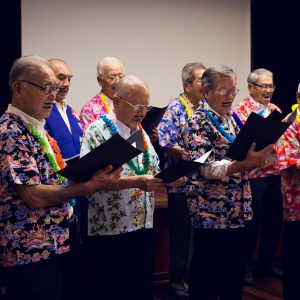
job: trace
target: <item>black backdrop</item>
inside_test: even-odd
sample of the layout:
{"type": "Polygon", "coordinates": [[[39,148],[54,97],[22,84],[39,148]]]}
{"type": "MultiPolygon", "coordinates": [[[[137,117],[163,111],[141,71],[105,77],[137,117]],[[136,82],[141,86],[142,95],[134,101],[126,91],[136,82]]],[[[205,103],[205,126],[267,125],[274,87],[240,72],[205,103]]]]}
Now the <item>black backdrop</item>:
{"type": "MultiPolygon", "coordinates": [[[[299,72],[300,68],[299,50],[296,48],[299,43],[300,25],[299,27],[300,14],[297,8],[297,1],[290,1],[252,0],[251,3],[251,69],[263,67],[271,70],[274,74],[274,82],[277,87],[273,97],[273,102],[279,106],[285,114],[290,111],[290,107],[295,101],[295,94],[300,78],[299,72]]],[[[14,60],[21,56],[21,0],[10,0],[2,3],[1,16],[0,20],[1,44],[0,49],[1,53],[0,76],[0,114],[2,114],[10,101],[8,82],[8,76],[11,65],[14,60]]]]}

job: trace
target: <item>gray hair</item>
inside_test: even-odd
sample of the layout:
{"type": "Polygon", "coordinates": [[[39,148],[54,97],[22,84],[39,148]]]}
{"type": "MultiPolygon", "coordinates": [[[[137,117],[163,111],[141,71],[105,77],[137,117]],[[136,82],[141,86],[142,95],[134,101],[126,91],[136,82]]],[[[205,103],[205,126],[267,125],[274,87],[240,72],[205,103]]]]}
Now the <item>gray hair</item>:
{"type": "Polygon", "coordinates": [[[268,70],[263,68],[258,68],[260,69],[253,70],[249,75],[247,79],[247,83],[257,83],[259,76],[264,75],[272,78],[273,80],[273,74],[272,72],[268,70]]]}
{"type": "Polygon", "coordinates": [[[210,90],[214,90],[217,86],[217,82],[219,78],[232,78],[236,81],[236,74],[233,69],[230,68],[224,65],[216,65],[211,67],[210,67],[205,70],[202,76],[201,83],[202,81],[202,86],[207,86],[210,90]]]}
{"type": "Polygon", "coordinates": [[[182,70],[182,83],[193,83],[194,79],[195,81],[195,76],[194,71],[200,69],[201,69],[205,70],[206,68],[202,63],[198,62],[192,62],[194,63],[189,63],[184,66],[182,70]]]}
{"type": "Polygon", "coordinates": [[[14,81],[19,80],[29,79],[33,77],[38,69],[43,67],[47,67],[51,69],[49,62],[43,58],[39,56],[33,55],[27,55],[29,56],[24,56],[15,60],[11,68],[9,76],[9,85],[11,93],[12,91],[12,87],[14,81]]]}
{"type": "Polygon", "coordinates": [[[137,77],[133,75],[125,75],[124,77],[120,79],[115,88],[115,92],[117,95],[121,95],[125,97],[130,97],[130,96],[134,90],[142,88],[149,93],[149,88],[147,84],[137,77]]]}
{"type": "Polygon", "coordinates": [[[300,92],[300,82],[298,85],[298,92],[300,92]]]}
{"type": "Polygon", "coordinates": [[[124,69],[123,65],[120,60],[114,57],[104,57],[97,65],[97,77],[101,77],[103,74],[103,69],[107,66],[108,66],[113,63],[118,64],[122,67],[123,71],[124,69]]]}

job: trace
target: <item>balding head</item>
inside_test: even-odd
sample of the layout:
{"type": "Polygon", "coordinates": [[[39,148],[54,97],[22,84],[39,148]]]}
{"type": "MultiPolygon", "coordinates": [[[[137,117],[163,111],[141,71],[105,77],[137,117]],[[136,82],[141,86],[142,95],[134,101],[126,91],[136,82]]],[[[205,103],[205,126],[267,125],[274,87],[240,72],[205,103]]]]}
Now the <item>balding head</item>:
{"type": "Polygon", "coordinates": [[[117,119],[123,123],[130,128],[133,129],[142,121],[148,111],[150,94],[148,86],[142,80],[135,76],[131,75],[127,75],[120,79],[115,88],[115,93],[113,97],[114,103],[114,109],[117,119]]]}
{"type": "Polygon", "coordinates": [[[54,72],[55,75],[58,82],[61,87],[59,91],[56,96],[56,101],[60,103],[66,98],[69,91],[70,85],[71,80],[73,76],[71,72],[69,67],[65,61],[59,58],[52,58],[48,60],[51,67],[54,72]]]}
{"type": "Polygon", "coordinates": [[[49,62],[43,58],[39,56],[35,55],[28,55],[17,59],[13,64],[9,75],[9,86],[12,94],[13,87],[12,89],[13,82],[18,81],[26,80],[30,80],[34,79],[39,70],[43,69],[47,70],[51,69],[49,62]]]}
{"type": "Polygon", "coordinates": [[[116,58],[112,57],[105,57],[98,63],[97,68],[97,79],[100,86],[103,94],[108,97],[112,99],[116,83],[124,76],[124,69],[122,64],[120,60],[116,58]]]}

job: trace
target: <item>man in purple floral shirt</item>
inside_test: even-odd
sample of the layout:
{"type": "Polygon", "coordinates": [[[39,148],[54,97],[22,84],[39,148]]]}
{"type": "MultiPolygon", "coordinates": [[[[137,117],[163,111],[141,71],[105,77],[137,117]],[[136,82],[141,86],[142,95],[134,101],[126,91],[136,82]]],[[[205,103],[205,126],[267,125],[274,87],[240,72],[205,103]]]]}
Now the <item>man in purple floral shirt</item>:
{"type": "Polygon", "coordinates": [[[79,184],[63,185],[56,172],[64,163],[56,143],[46,132],[44,128],[44,119],[48,117],[53,106],[58,87],[55,76],[48,62],[39,56],[26,56],[16,60],[11,68],[9,79],[12,101],[7,110],[0,119],[0,167],[1,171],[0,206],[0,263],[3,273],[4,284],[7,288],[7,299],[12,300],[28,299],[35,300],[48,300],[61,299],[61,267],[60,256],[69,250],[69,230],[68,226],[69,210],[68,199],[92,193],[120,177],[120,169],[111,173],[111,166],[94,174],[90,180],[79,184]]]}
{"type": "MultiPolygon", "coordinates": [[[[182,80],[184,92],[177,97],[172,99],[158,127],[159,133],[159,144],[164,150],[166,159],[165,163],[167,168],[173,161],[184,158],[184,149],[180,147],[179,142],[181,131],[183,126],[191,115],[193,111],[197,108],[202,97],[201,86],[201,77],[206,67],[201,63],[196,62],[187,64],[182,68],[182,80]]],[[[192,235],[191,224],[186,202],[186,197],[184,189],[184,182],[179,187],[175,188],[168,186],[168,204],[169,226],[169,252],[170,256],[169,271],[171,286],[173,293],[179,297],[183,298],[188,296],[188,286],[187,281],[188,277],[189,265],[191,254],[191,241],[192,235]]]]}

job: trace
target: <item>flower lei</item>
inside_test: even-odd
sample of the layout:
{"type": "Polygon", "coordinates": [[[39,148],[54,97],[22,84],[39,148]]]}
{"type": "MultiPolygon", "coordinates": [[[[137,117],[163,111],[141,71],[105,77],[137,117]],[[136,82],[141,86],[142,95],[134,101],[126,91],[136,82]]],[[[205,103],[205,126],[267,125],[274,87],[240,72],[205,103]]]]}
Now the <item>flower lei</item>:
{"type": "MultiPolygon", "coordinates": [[[[220,133],[231,143],[233,142],[235,138],[227,133],[223,128],[216,118],[208,111],[204,109],[203,110],[203,111],[205,114],[215,126],[220,133]]],[[[237,114],[234,112],[232,115],[239,128],[241,129],[243,125],[242,121],[238,118],[237,114]]]]}
{"type": "Polygon", "coordinates": [[[111,112],[110,111],[110,108],[108,104],[108,102],[104,94],[100,93],[99,96],[100,100],[101,100],[103,105],[104,105],[105,108],[107,113],[111,112]]]}
{"type": "MultiPolygon", "coordinates": [[[[298,104],[294,104],[293,106],[292,104],[292,112],[294,112],[297,108],[298,110],[298,104]]],[[[296,121],[299,123],[300,123],[300,117],[297,111],[296,121]]]]}
{"type": "Polygon", "coordinates": [[[192,113],[192,112],[187,102],[181,94],[179,97],[179,98],[182,103],[184,106],[186,110],[188,117],[189,118],[191,117],[192,113]]]}
{"type": "MultiPolygon", "coordinates": [[[[56,172],[65,167],[65,164],[63,159],[59,148],[56,141],[46,132],[46,136],[52,149],[53,149],[55,156],[52,153],[49,149],[48,143],[47,143],[42,135],[30,124],[29,123],[28,128],[30,133],[36,138],[37,138],[44,154],[47,156],[54,171],[56,172]]],[[[66,181],[64,177],[60,175],[58,175],[59,178],[61,182],[65,182],[66,181]]]]}
{"type": "MultiPolygon", "coordinates": [[[[138,165],[135,164],[133,160],[131,160],[128,162],[127,163],[132,170],[133,170],[136,175],[141,175],[146,174],[148,173],[151,161],[150,159],[150,155],[147,142],[145,136],[143,129],[142,131],[143,141],[144,149],[143,153],[144,157],[144,165],[143,169],[140,169],[138,165]]],[[[100,117],[105,123],[108,127],[109,131],[110,131],[111,135],[116,135],[114,134],[118,133],[118,129],[114,123],[104,115],[100,116],[100,117]]],[[[141,125],[138,125],[139,128],[142,128],[141,125]]]]}

